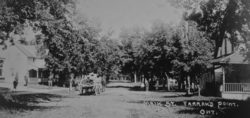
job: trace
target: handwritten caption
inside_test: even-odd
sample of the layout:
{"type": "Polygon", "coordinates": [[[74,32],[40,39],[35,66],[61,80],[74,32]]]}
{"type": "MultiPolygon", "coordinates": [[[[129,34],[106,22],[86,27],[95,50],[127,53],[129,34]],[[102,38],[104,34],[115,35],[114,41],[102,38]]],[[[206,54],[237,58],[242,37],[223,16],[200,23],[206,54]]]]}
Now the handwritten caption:
{"type": "Polygon", "coordinates": [[[221,108],[235,107],[239,107],[239,104],[238,104],[234,102],[217,101],[216,102],[212,101],[164,101],[166,102],[158,101],[144,101],[143,104],[147,106],[152,106],[169,107],[183,106],[188,107],[196,107],[200,108],[199,113],[199,114],[204,115],[218,115],[220,111],[222,113],[221,108]]]}

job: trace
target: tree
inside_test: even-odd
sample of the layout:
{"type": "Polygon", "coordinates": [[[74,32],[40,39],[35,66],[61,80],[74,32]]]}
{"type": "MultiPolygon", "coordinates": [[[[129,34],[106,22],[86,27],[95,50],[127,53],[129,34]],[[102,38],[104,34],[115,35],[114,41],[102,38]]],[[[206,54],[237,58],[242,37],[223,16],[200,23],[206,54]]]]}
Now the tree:
{"type": "Polygon", "coordinates": [[[250,27],[250,1],[248,0],[220,0],[222,1],[214,0],[207,0],[209,1],[204,1],[200,3],[200,12],[191,12],[193,13],[187,16],[187,20],[192,20],[196,22],[197,22],[199,31],[205,31],[210,40],[214,41],[216,45],[216,47],[214,55],[216,57],[218,50],[218,48],[222,45],[223,39],[225,39],[226,38],[230,40],[233,45],[235,45],[236,41],[243,38],[246,43],[249,41],[250,27]]]}
{"type": "Polygon", "coordinates": [[[117,76],[120,71],[121,63],[120,57],[121,59],[120,46],[116,40],[111,38],[109,37],[111,36],[105,37],[105,36],[101,38],[101,39],[96,46],[97,47],[96,54],[96,60],[97,60],[95,64],[97,73],[107,76],[108,81],[110,76],[114,77],[114,76],[118,77],[117,76]]]}
{"type": "Polygon", "coordinates": [[[163,86],[165,89],[165,86],[166,82],[168,86],[167,90],[169,91],[170,90],[169,81],[170,77],[172,77],[172,68],[173,64],[171,63],[174,58],[173,55],[173,49],[172,45],[173,39],[172,41],[172,36],[174,32],[173,26],[172,26],[161,21],[155,21],[153,25],[151,31],[147,33],[146,45],[148,45],[146,49],[147,49],[147,52],[150,52],[149,57],[146,59],[150,60],[147,62],[149,62],[147,66],[152,67],[152,68],[148,70],[151,70],[153,75],[158,78],[161,80],[159,81],[163,81],[163,86]]]}
{"type": "MultiPolygon", "coordinates": [[[[69,56],[65,54],[69,53],[64,50],[58,50],[57,54],[53,55],[53,49],[61,49],[63,48],[56,48],[52,46],[59,46],[67,38],[71,38],[66,34],[71,34],[69,23],[67,21],[67,16],[70,12],[69,8],[75,9],[74,3],[76,2],[73,0],[53,0],[49,1],[45,0],[2,0],[1,2],[0,15],[1,13],[0,20],[1,44],[5,45],[5,48],[7,48],[6,41],[10,41],[14,45],[13,35],[22,35],[26,27],[28,26],[32,28],[34,32],[41,32],[40,36],[37,36],[37,40],[33,43],[37,44],[38,51],[44,58],[45,56],[49,49],[49,55],[46,56],[46,60],[49,60],[52,62],[47,62],[47,68],[55,73],[55,68],[63,66],[62,62],[56,62],[59,60],[63,60],[64,56],[69,56]],[[50,63],[55,62],[52,70],[50,63]],[[51,60],[51,57],[55,57],[59,58],[51,60]],[[58,44],[54,43],[57,38],[58,40],[58,44]],[[60,40],[59,38],[64,38],[60,40]]],[[[21,43],[26,43],[25,39],[21,39],[21,43]]],[[[70,36],[76,37],[76,32],[70,36]]],[[[64,65],[70,65],[65,62],[64,65]]],[[[71,59],[66,58],[69,60],[71,59]]]]}
{"type": "Polygon", "coordinates": [[[1,35],[0,33],[1,44],[5,45],[6,49],[7,47],[6,40],[10,41],[13,45],[13,35],[22,35],[26,24],[27,25],[32,26],[35,32],[39,28],[34,26],[44,24],[46,21],[53,20],[53,18],[59,19],[59,18],[63,17],[62,11],[63,13],[65,10],[64,5],[69,4],[71,4],[75,1],[69,0],[53,0],[49,1],[43,0],[10,0],[12,1],[7,0],[3,0],[1,1],[0,18],[0,23],[1,35]]]}
{"type": "Polygon", "coordinates": [[[195,78],[201,76],[202,73],[206,72],[207,68],[212,65],[209,63],[212,58],[213,46],[210,42],[209,44],[208,40],[204,37],[204,33],[201,32],[197,30],[195,22],[190,22],[192,23],[189,27],[189,31],[188,40],[186,40],[185,36],[180,32],[184,32],[185,28],[184,23],[182,23],[177,31],[175,37],[174,35],[175,41],[174,46],[176,47],[176,51],[175,55],[176,59],[173,61],[175,70],[179,70],[180,74],[179,72],[181,78],[180,82],[183,82],[185,77],[187,78],[188,89],[187,93],[190,94],[190,81],[195,80],[195,78]]]}
{"type": "MultiPolygon", "coordinates": [[[[76,75],[86,74],[87,73],[94,70],[95,59],[94,54],[95,45],[98,43],[97,38],[99,34],[99,29],[94,26],[94,23],[89,20],[77,11],[75,5],[77,1],[73,0],[53,0],[49,1],[45,0],[14,0],[10,1],[4,0],[0,10],[1,16],[0,15],[1,38],[2,44],[5,44],[6,40],[13,42],[12,34],[22,35],[26,25],[27,26],[32,27],[35,32],[41,32],[32,43],[36,45],[40,56],[44,57],[46,62],[46,66],[48,70],[52,71],[54,75],[58,74],[62,75],[59,80],[65,80],[65,75],[72,73],[76,75]]],[[[26,43],[25,39],[21,39],[22,43],[26,43]]]]}
{"type": "Polygon", "coordinates": [[[85,75],[91,72],[96,71],[96,66],[98,62],[97,56],[98,52],[97,46],[99,42],[97,38],[98,36],[98,29],[96,29],[90,25],[88,19],[84,18],[78,12],[72,11],[68,15],[67,11],[65,16],[69,16],[56,22],[50,22],[50,24],[46,26],[46,30],[44,30],[45,34],[45,37],[43,42],[45,46],[49,51],[48,57],[46,55],[47,68],[51,70],[56,73],[59,73],[61,76],[60,80],[65,80],[64,76],[65,77],[71,73],[74,73],[75,76],[80,76],[85,75]]]}
{"type": "Polygon", "coordinates": [[[144,56],[143,57],[144,53],[142,49],[141,51],[141,44],[144,34],[145,29],[137,27],[134,27],[130,29],[123,29],[120,35],[121,40],[122,44],[123,57],[122,57],[124,62],[123,69],[123,73],[131,73],[133,74],[134,82],[137,82],[137,76],[140,71],[142,67],[142,60],[144,56]]]}

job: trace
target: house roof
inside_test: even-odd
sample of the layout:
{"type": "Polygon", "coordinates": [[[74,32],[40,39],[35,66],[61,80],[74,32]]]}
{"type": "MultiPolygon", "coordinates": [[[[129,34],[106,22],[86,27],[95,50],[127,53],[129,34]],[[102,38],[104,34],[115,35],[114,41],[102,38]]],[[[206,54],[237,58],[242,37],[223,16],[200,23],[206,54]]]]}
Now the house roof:
{"type": "Polygon", "coordinates": [[[212,61],[213,64],[219,64],[217,65],[228,64],[250,64],[250,61],[247,59],[246,58],[245,53],[242,53],[242,51],[238,50],[237,51],[233,53],[226,56],[220,57],[213,60],[212,61]]]}
{"type": "Polygon", "coordinates": [[[45,65],[37,64],[27,64],[36,68],[46,68],[45,65]]]}
{"type": "Polygon", "coordinates": [[[27,57],[37,58],[36,54],[37,48],[36,50],[35,46],[27,46],[19,44],[15,44],[17,48],[21,50],[27,57]]]}

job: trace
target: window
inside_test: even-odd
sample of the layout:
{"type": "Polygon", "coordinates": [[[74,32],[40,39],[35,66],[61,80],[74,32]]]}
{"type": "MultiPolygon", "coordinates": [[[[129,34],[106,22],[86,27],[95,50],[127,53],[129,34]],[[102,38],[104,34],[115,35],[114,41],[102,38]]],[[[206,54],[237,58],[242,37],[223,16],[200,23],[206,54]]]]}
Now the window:
{"type": "Polygon", "coordinates": [[[4,61],[2,60],[0,60],[0,77],[4,76],[3,75],[3,65],[4,61]]]}
{"type": "Polygon", "coordinates": [[[37,78],[37,71],[33,69],[31,70],[29,70],[29,77],[32,78],[37,78]]]}

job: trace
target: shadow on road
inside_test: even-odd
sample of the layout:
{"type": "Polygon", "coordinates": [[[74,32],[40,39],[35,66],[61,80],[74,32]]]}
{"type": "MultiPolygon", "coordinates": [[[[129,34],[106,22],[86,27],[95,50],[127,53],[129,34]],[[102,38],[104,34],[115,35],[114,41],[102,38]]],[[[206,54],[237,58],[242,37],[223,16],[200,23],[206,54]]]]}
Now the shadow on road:
{"type": "Polygon", "coordinates": [[[143,88],[142,90],[140,86],[132,86],[122,85],[118,85],[116,86],[107,86],[107,88],[121,88],[128,89],[130,91],[145,91],[143,88]]]}
{"type": "MultiPolygon", "coordinates": [[[[133,85],[134,83],[129,84],[131,85],[117,85],[113,86],[115,85],[107,86],[107,88],[121,88],[128,89],[130,91],[142,91],[140,92],[145,91],[146,91],[145,88],[141,88],[141,87],[137,85],[133,85]]],[[[155,91],[157,90],[148,90],[151,92],[165,92],[178,93],[182,93],[184,92],[173,91],[161,90],[155,91]]],[[[191,97],[195,95],[179,95],[177,96],[164,96],[164,97],[169,98],[172,97],[170,98],[179,97],[191,97]]]]}
{"type": "Polygon", "coordinates": [[[95,94],[95,92],[91,91],[93,92],[87,92],[79,94],[81,96],[94,96],[95,94]]]}
{"type": "MultiPolygon", "coordinates": [[[[174,98],[187,97],[193,97],[198,95],[194,94],[189,94],[191,95],[184,94],[180,94],[178,95],[168,96],[164,96],[161,98],[174,98]]],[[[181,92],[170,92],[172,93],[176,93],[176,94],[181,92]]]]}
{"type": "Polygon", "coordinates": [[[125,80],[112,80],[108,81],[108,83],[133,83],[131,81],[125,80]]]}
{"type": "Polygon", "coordinates": [[[108,86],[105,88],[124,88],[129,89],[133,87],[128,86],[123,86],[119,85],[117,86],[108,86]]]}
{"type": "Polygon", "coordinates": [[[0,109],[3,110],[9,111],[11,113],[18,111],[33,110],[37,109],[41,110],[48,109],[59,108],[56,106],[51,106],[47,107],[43,106],[39,106],[36,104],[41,103],[53,102],[57,102],[61,101],[61,98],[65,97],[63,96],[51,94],[40,93],[24,94],[19,94],[13,93],[15,94],[9,93],[6,94],[0,94],[0,109]]]}

